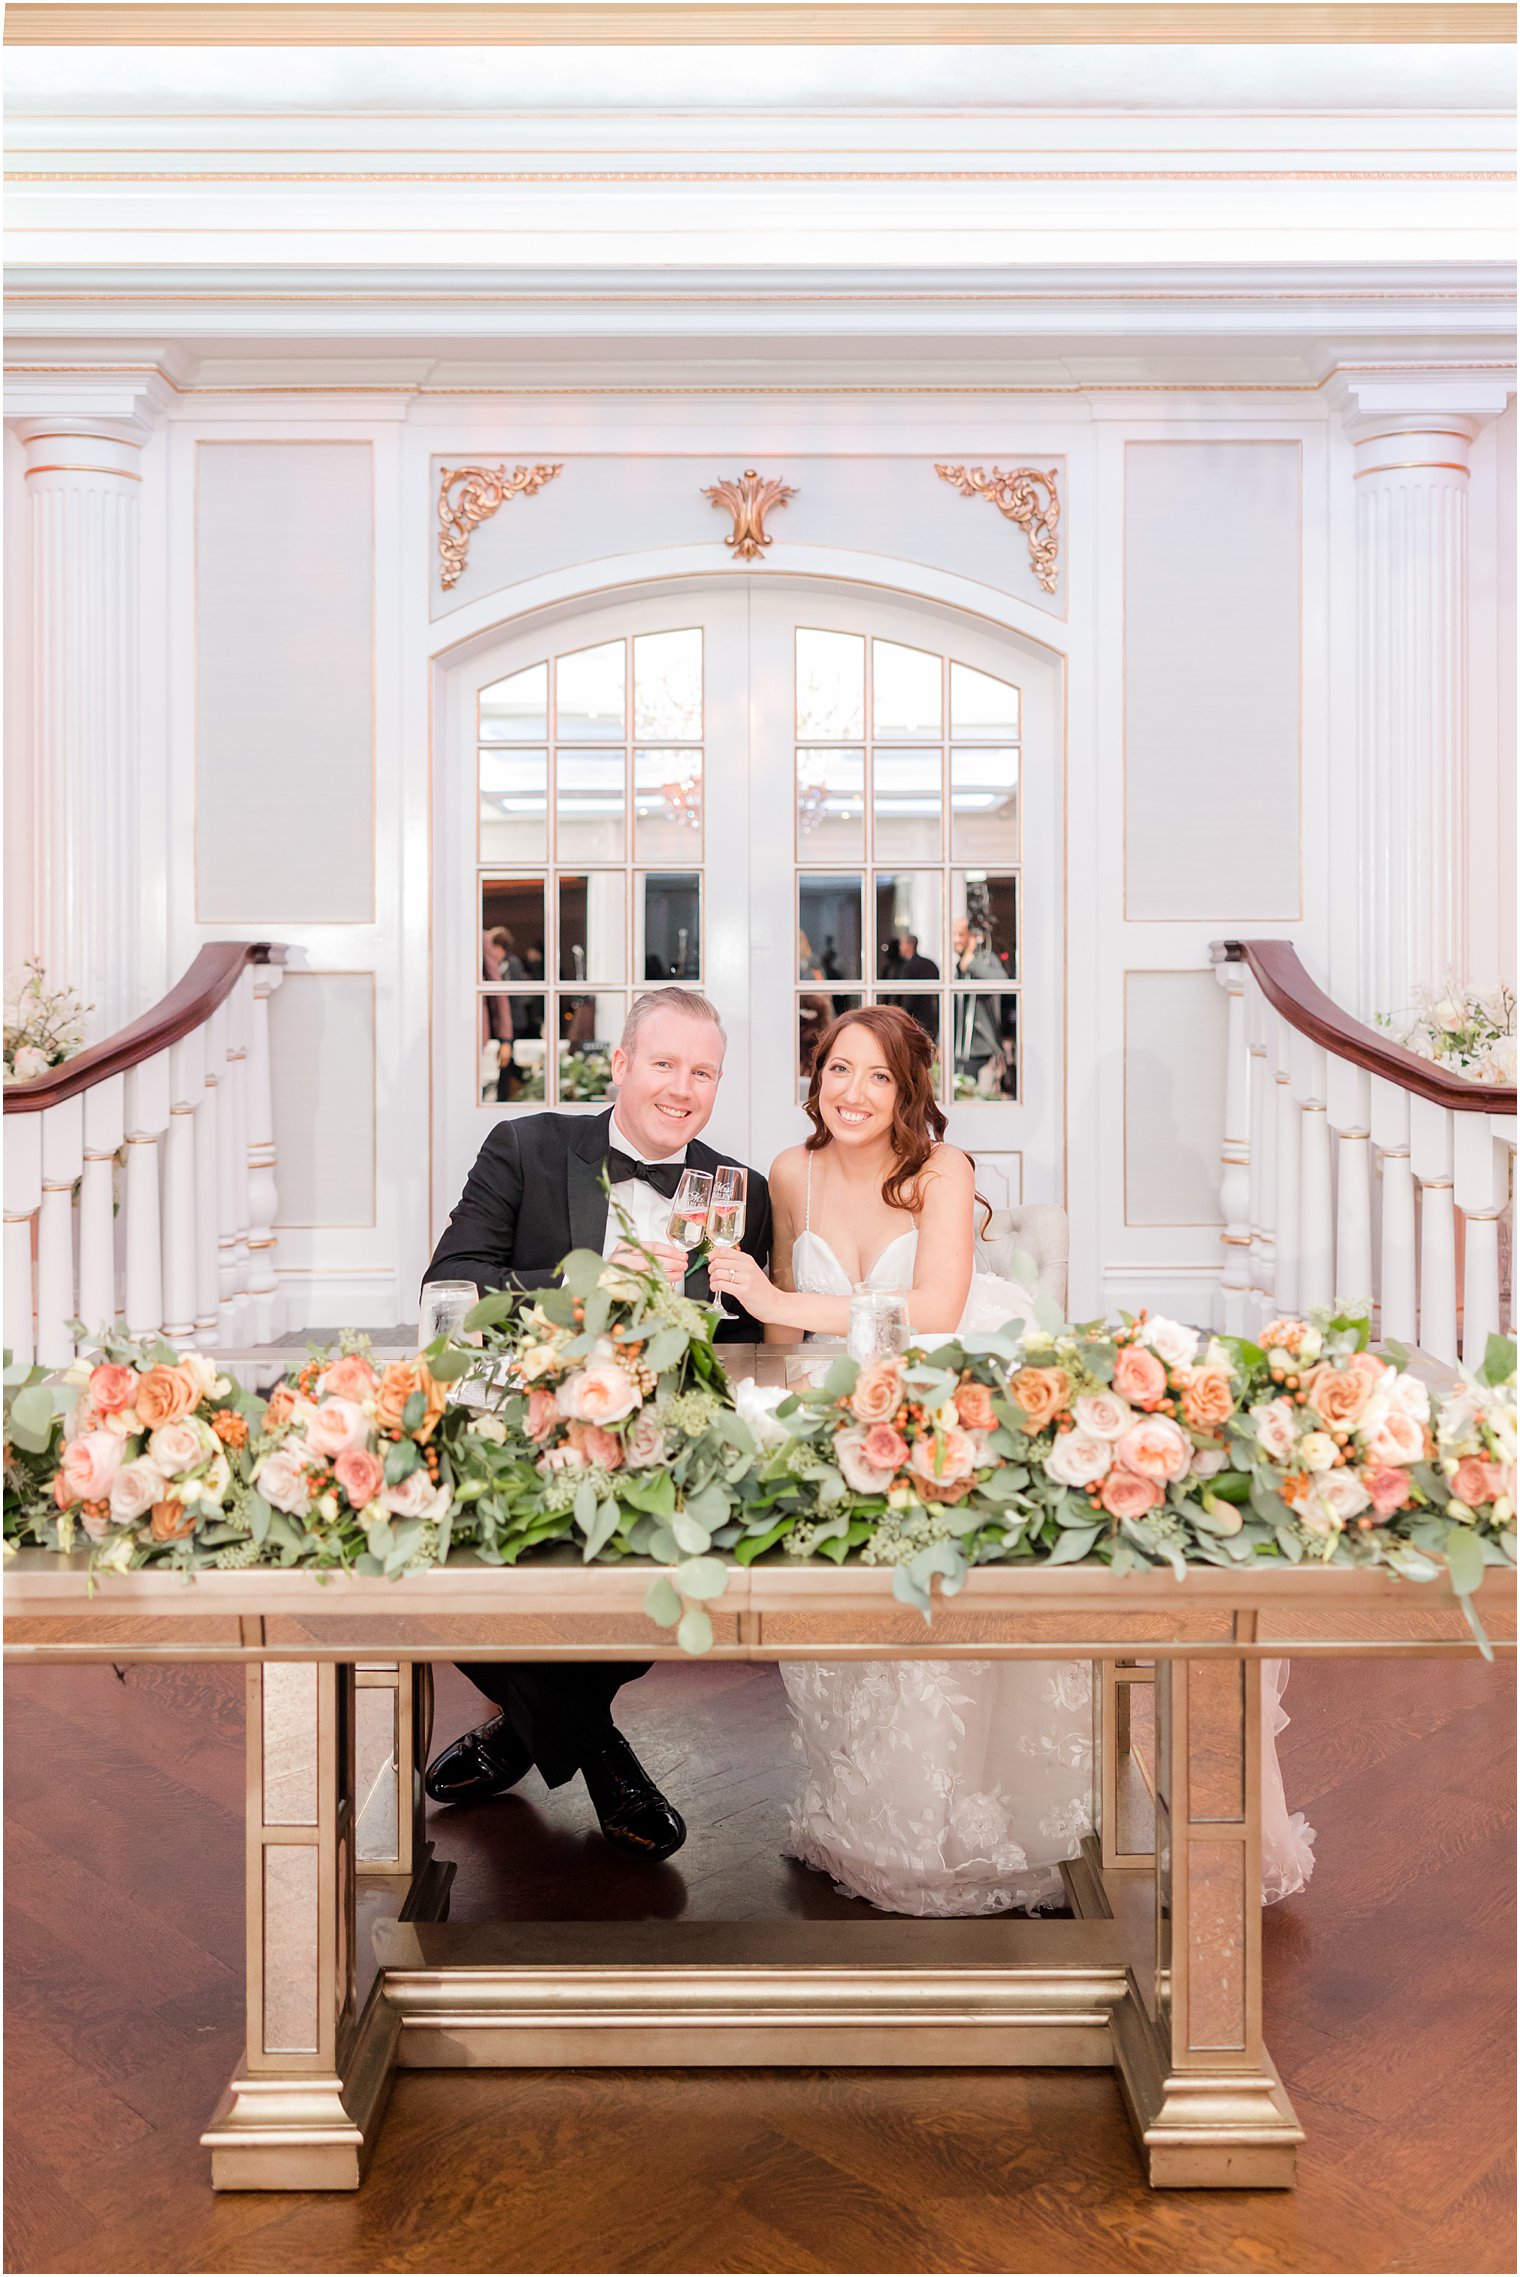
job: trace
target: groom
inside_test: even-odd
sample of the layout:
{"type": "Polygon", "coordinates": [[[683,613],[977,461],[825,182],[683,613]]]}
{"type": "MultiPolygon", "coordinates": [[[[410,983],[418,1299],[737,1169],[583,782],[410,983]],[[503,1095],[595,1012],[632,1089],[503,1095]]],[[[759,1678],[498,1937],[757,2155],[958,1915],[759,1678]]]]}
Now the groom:
{"type": "MultiPolygon", "coordinates": [[[[716,1100],[726,1041],[718,1012],[704,996],[674,986],[636,999],[611,1061],[616,1107],[594,1118],[545,1113],[497,1121],[487,1137],[423,1280],[470,1280],[482,1290],[553,1286],[561,1260],[573,1247],[599,1250],[612,1261],[645,1262],[624,1239],[601,1180],[676,1288],[705,1303],[711,1296],[706,1270],[664,1237],[671,1203],[683,1168],[709,1170],[728,1160],[699,1142],[716,1100]]],[[[472,1663],[461,1668],[502,1712],[449,1746],[428,1768],[425,1784],[432,1799],[446,1804],[482,1800],[511,1788],[535,1765],[551,1788],[582,1772],[606,1839],[619,1850],[654,1861],[670,1856],[685,1841],[685,1823],[645,1773],[610,1717],[610,1702],[621,1685],[645,1673],[648,1663],[472,1663]]],[[[769,1259],[771,1218],[767,1182],[750,1171],[744,1248],[764,1267],[769,1259]]],[[[762,1329],[747,1316],[719,1325],[719,1337],[760,1341],[762,1329]]]]}

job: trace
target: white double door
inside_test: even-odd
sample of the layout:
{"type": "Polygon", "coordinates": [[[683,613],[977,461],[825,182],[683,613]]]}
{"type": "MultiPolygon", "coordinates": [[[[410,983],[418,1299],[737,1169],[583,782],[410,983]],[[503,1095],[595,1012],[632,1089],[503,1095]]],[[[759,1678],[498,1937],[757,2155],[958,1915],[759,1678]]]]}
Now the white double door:
{"type": "Polygon", "coordinates": [[[800,1103],[811,1046],[828,1017],[868,1002],[901,1003],[929,1033],[950,1137],[977,1157],[980,1189],[994,1202],[1062,1198],[1062,772],[1059,658],[982,618],[852,585],[738,572],[720,581],[683,581],[518,620],[469,652],[443,682],[435,866],[435,1224],[442,1224],[493,1118],[558,1108],[592,1114],[607,1097],[605,1059],[634,995],[674,980],[702,990],[721,1008],[730,1042],[710,1140],[761,1169],[809,1128],[800,1103]]]}

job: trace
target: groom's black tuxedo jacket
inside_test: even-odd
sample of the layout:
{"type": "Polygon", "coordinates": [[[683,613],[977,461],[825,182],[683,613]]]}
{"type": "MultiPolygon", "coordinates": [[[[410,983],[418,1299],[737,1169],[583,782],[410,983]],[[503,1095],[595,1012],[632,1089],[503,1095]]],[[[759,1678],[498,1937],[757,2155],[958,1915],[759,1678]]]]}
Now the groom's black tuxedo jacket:
{"type": "MultiPolygon", "coordinates": [[[[608,1155],[611,1110],[593,1118],[544,1112],[497,1122],[486,1138],[423,1279],[469,1279],[482,1289],[554,1285],[562,1258],[573,1248],[603,1249],[609,1203],[601,1182],[608,1155]]],[[[770,1260],[771,1216],[767,1180],[750,1170],[744,1249],[765,1268],[770,1260]]],[[[720,1340],[760,1341],[764,1330],[746,1314],[736,1321],[718,1324],[720,1340]]],[[[695,1140],[686,1147],[686,1166],[709,1171],[732,1159],[695,1140]]],[[[685,1293],[704,1303],[712,1298],[704,1266],[689,1273],[685,1293]]]]}

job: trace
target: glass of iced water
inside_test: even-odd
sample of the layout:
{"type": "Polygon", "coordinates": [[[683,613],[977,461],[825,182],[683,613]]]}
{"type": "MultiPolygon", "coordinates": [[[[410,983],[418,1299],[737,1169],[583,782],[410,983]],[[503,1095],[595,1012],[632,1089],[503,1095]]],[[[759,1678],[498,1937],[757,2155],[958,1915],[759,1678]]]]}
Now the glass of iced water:
{"type": "Polygon", "coordinates": [[[464,1281],[439,1281],[426,1284],[422,1292],[419,1317],[418,1346],[419,1352],[441,1335],[446,1335],[453,1341],[480,1343],[479,1331],[471,1332],[467,1338],[462,1332],[464,1320],[479,1300],[479,1292],[475,1283],[464,1281]]]}
{"type": "Polygon", "coordinates": [[[910,1327],[906,1292],[899,1290],[886,1290],[858,1283],[851,1296],[847,1342],[848,1356],[863,1365],[906,1350],[910,1339],[910,1327]]]}

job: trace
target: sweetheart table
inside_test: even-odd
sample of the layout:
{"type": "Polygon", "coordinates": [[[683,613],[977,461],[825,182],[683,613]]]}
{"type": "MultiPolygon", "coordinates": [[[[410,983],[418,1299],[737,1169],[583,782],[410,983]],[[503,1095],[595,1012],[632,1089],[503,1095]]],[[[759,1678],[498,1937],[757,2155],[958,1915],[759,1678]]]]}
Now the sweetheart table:
{"type": "MultiPolygon", "coordinates": [[[[161,1568],[89,1578],[86,1559],[23,1548],[5,1566],[6,1658],[32,1662],[219,1661],[246,1665],[246,2051],[204,2136],[216,2189],[337,2189],[357,2187],[397,2068],[644,2066],[1086,2066],[1116,2070],[1149,2182],[1158,2186],[1291,2187],[1301,2130],[1261,2037],[1260,1659],[1471,1653],[1472,1635],[1446,1581],[1405,1582],[1383,1567],[1197,1567],[1114,1576],[1105,1566],[983,1565],[925,1621],[893,1598],[891,1569],[787,1558],[729,1568],[725,1593],[711,1604],[716,1659],[1090,1659],[1094,1665],[1095,1830],[1064,1869],[1071,1919],[448,1923],[451,1863],[435,1855],[424,1804],[434,1660],[685,1659],[671,1632],[644,1614],[649,1560],[589,1565],[559,1544],[516,1567],[485,1566],[470,1551],[397,1579],[259,1567],[182,1576],[161,1568]]],[[[1515,1573],[1487,1569],[1477,1603],[1495,1651],[1515,1650],[1515,1573]]],[[[729,1347],[731,1373],[785,1380],[785,1349],[729,1347]]],[[[256,1364],[278,1373],[288,1356],[266,1352],[256,1364]]]]}

